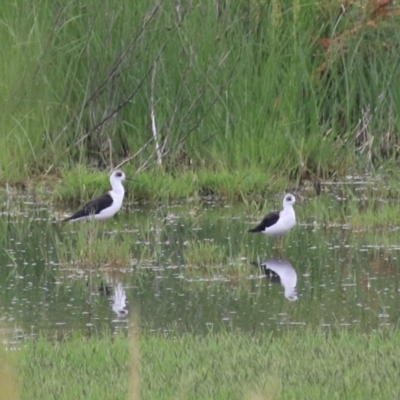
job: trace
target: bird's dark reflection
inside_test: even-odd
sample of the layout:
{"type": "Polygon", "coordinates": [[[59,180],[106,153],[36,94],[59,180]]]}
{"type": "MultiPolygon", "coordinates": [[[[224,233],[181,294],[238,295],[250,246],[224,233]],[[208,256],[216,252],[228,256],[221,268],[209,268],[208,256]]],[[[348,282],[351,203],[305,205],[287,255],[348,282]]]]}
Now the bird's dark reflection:
{"type": "Polygon", "coordinates": [[[284,289],[284,296],[290,301],[295,301],[298,299],[296,287],[297,283],[297,274],[293,266],[288,260],[280,258],[275,259],[269,259],[261,263],[261,266],[266,276],[270,281],[274,283],[278,283],[282,285],[284,289]]]}

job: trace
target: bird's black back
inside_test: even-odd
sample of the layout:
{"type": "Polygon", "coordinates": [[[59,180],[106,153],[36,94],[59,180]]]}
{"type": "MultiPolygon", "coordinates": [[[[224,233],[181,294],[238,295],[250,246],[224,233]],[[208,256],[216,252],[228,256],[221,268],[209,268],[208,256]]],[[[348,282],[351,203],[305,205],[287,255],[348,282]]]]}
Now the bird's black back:
{"type": "Polygon", "coordinates": [[[279,219],[279,212],[272,212],[265,217],[259,225],[252,229],[247,232],[250,232],[255,233],[259,232],[263,232],[265,228],[269,227],[275,224],[276,224],[279,219]]]}
{"type": "Polygon", "coordinates": [[[113,200],[110,194],[106,193],[95,199],[89,202],[80,210],[68,218],[64,219],[64,223],[65,222],[73,220],[80,218],[87,217],[98,214],[103,210],[111,206],[113,202],[113,200]]]}

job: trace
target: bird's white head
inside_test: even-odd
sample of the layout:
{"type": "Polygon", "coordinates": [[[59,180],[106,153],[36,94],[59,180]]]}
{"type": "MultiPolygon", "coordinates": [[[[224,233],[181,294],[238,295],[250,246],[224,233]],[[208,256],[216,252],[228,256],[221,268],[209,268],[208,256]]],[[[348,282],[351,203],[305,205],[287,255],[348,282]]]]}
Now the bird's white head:
{"type": "Polygon", "coordinates": [[[289,206],[293,206],[295,204],[296,200],[294,195],[290,194],[286,194],[283,200],[283,206],[284,208],[289,206]]]}
{"type": "Polygon", "coordinates": [[[110,176],[110,181],[119,181],[121,182],[125,180],[126,178],[126,177],[123,171],[119,170],[116,170],[112,172],[110,176]]]}
{"type": "Polygon", "coordinates": [[[119,170],[116,170],[112,172],[110,176],[110,182],[112,187],[114,191],[117,191],[122,189],[123,190],[122,182],[126,179],[126,177],[123,171],[119,170]]]}

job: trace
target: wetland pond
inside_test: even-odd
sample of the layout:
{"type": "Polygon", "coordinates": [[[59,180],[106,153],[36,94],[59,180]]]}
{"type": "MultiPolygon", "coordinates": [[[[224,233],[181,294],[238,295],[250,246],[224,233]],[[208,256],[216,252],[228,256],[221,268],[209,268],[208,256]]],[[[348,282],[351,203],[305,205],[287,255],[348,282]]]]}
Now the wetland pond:
{"type": "MultiPolygon", "coordinates": [[[[308,326],[356,326],[367,332],[384,325],[396,325],[400,314],[399,269],[400,232],[397,228],[352,230],[342,225],[320,226],[306,206],[296,208],[298,224],[284,239],[281,252],[276,240],[263,235],[246,233],[265,214],[260,211],[253,214],[244,206],[228,206],[205,201],[197,205],[183,204],[144,207],[127,203],[117,217],[104,223],[74,223],[62,225],[54,221],[61,218],[61,213],[25,197],[17,203],[4,198],[0,218],[0,327],[16,340],[41,332],[57,336],[76,331],[86,334],[107,331],[117,332],[140,326],[153,331],[167,331],[171,328],[201,334],[222,329],[250,331],[271,331],[308,326]],[[87,248],[92,246],[94,253],[102,249],[106,256],[94,263],[88,256],[87,248]],[[263,269],[255,265],[267,260],[268,278],[263,269]]],[[[279,208],[280,200],[268,202],[279,208]]],[[[339,200],[331,200],[340,207],[339,200]]]]}

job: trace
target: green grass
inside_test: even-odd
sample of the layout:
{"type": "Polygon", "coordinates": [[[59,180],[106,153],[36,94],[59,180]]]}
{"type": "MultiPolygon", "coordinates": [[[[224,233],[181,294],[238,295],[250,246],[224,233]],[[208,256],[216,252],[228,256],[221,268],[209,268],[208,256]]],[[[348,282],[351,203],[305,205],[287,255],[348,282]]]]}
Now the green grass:
{"type": "Polygon", "coordinates": [[[204,240],[190,240],[186,242],[182,251],[184,264],[181,269],[181,272],[184,277],[194,281],[198,280],[202,281],[205,277],[207,278],[218,279],[232,283],[236,282],[239,286],[243,288],[249,285],[248,277],[251,270],[248,259],[255,257],[254,251],[249,251],[244,242],[237,248],[233,248],[232,243],[222,245],[209,238],[204,240]]]}
{"type": "Polygon", "coordinates": [[[396,399],[400,394],[398,374],[400,356],[398,347],[399,331],[392,329],[363,334],[357,331],[333,330],[328,333],[305,328],[298,330],[288,330],[279,335],[268,333],[253,335],[242,332],[211,333],[203,337],[174,331],[167,333],[153,334],[142,332],[133,342],[122,336],[110,336],[86,338],[77,336],[60,341],[53,341],[42,338],[26,343],[18,357],[17,371],[21,399],[108,399],[139,398],[137,390],[128,394],[128,388],[134,380],[140,386],[140,399],[250,399],[254,398],[283,399],[305,398],[310,399],[396,399]]]}
{"type": "MultiPolygon", "coordinates": [[[[0,12],[0,74],[8,78],[0,84],[0,127],[0,183],[25,183],[62,175],[72,192],[58,188],[56,197],[69,200],[78,189],[79,178],[71,182],[82,170],[95,171],[96,178],[120,164],[129,172],[147,172],[135,187],[138,199],[180,198],[205,193],[237,198],[259,191],[266,181],[281,182],[275,187],[297,184],[306,178],[323,179],[345,175],[350,171],[369,172],[385,167],[391,172],[398,156],[400,98],[399,55],[396,44],[400,37],[399,16],[388,7],[387,14],[377,18],[364,2],[351,2],[344,11],[338,2],[317,1],[304,3],[297,0],[232,2],[218,10],[214,0],[195,1],[178,10],[169,2],[123,0],[118,2],[94,0],[87,4],[68,1],[55,7],[51,0],[33,0],[29,7],[21,0],[5,3],[0,12]],[[153,112],[156,131],[151,118],[153,112]]],[[[87,189],[96,187],[87,181],[87,189]]]]}
{"type": "Polygon", "coordinates": [[[329,193],[325,193],[321,196],[317,197],[311,196],[306,198],[306,202],[302,208],[298,207],[297,210],[304,217],[321,227],[326,227],[344,225],[354,230],[363,229],[388,229],[397,227],[399,223],[397,215],[399,194],[397,189],[390,188],[390,183],[384,182],[370,182],[363,186],[350,187],[344,188],[336,188],[329,193]],[[342,199],[337,200],[336,195],[342,199]]]}
{"type": "Polygon", "coordinates": [[[74,268],[83,269],[97,267],[106,268],[123,267],[127,267],[131,265],[132,255],[132,241],[129,236],[118,232],[105,232],[102,222],[92,221],[78,225],[71,223],[66,225],[63,229],[65,234],[62,239],[56,244],[56,252],[59,264],[62,269],[68,267],[68,271],[74,268]]]}
{"type": "Polygon", "coordinates": [[[186,267],[209,268],[220,266],[223,261],[225,254],[225,250],[210,240],[203,241],[191,241],[186,244],[183,251],[184,260],[186,267]]]}
{"type": "MultiPolygon", "coordinates": [[[[276,191],[282,191],[288,186],[293,186],[286,177],[272,178],[267,173],[255,168],[238,171],[230,171],[224,170],[216,171],[204,169],[193,171],[187,170],[173,173],[158,171],[150,171],[137,174],[131,168],[125,168],[125,174],[134,181],[125,181],[126,195],[127,199],[141,202],[152,201],[150,202],[179,200],[186,199],[198,199],[199,197],[210,196],[216,199],[222,199],[236,202],[243,201],[276,191]]],[[[53,201],[62,204],[78,205],[77,198],[81,204],[109,189],[109,180],[106,172],[94,171],[81,166],[73,170],[66,170],[61,173],[61,178],[53,182],[54,190],[52,196],[53,201]]]]}

